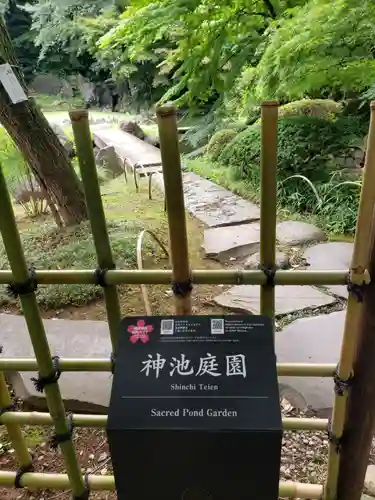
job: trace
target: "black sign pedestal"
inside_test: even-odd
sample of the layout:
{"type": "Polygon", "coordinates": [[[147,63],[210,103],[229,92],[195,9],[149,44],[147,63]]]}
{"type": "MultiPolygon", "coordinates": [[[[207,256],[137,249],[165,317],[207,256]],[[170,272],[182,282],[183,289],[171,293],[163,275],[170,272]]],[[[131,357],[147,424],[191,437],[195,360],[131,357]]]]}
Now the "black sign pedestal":
{"type": "Polygon", "coordinates": [[[246,500],[252,499],[277,500],[278,492],[282,429],[272,328],[268,318],[260,316],[216,316],[158,317],[130,317],[122,320],[109,412],[107,432],[117,491],[119,500],[246,500]]]}

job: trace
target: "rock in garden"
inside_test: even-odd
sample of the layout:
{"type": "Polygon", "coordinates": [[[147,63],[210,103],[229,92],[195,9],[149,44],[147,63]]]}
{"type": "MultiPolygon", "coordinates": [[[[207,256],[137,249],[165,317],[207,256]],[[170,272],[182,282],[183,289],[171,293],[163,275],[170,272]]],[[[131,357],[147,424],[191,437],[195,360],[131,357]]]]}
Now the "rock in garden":
{"type": "MultiPolygon", "coordinates": [[[[328,305],[334,303],[335,299],[313,287],[309,286],[299,286],[290,285],[286,286],[275,286],[276,315],[286,314],[301,310],[308,308],[314,308],[328,305]]],[[[233,287],[216,297],[214,301],[221,306],[231,309],[235,311],[246,312],[253,314],[260,314],[260,286],[246,285],[239,285],[233,287]]]]}
{"type": "Polygon", "coordinates": [[[95,157],[96,163],[104,167],[111,173],[113,177],[116,177],[123,173],[123,169],[121,167],[117,156],[115,150],[114,146],[108,146],[99,150],[95,157]]]}
{"type": "MultiPolygon", "coordinates": [[[[324,315],[299,319],[290,324],[275,335],[275,345],[278,362],[319,363],[327,363],[338,364],[344,328],[345,310],[324,315]]],[[[293,406],[300,408],[309,405],[319,416],[327,416],[331,414],[334,391],[333,381],[331,377],[280,377],[281,393],[285,392],[285,396],[293,406]]],[[[276,290],[282,288],[276,286],[276,290]]],[[[302,289],[307,287],[296,287],[302,289]]]]}
{"type": "Polygon", "coordinates": [[[65,133],[61,126],[55,123],[51,123],[51,127],[55,133],[59,140],[66,150],[68,154],[69,158],[73,158],[76,154],[73,143],[65,133]]]}
{"type": "Polygon", "coordinates": [[[260,242],[260,226],[258,222],[251,224],[246,224],[235,226],[228,226],[209,229],[204,231],[204,242],[203,246],[207,257],[221,261],[242,258],[259,250],[260,242]]]}
{"type": "MultiPolygon", "coordinates": [[[[275,264],[277,269],[289,269],[289,258],[287,254],[283,252],[277,251],[275,255],[275,264]]],[[[244,267],[246,269],[252,269],[254,270],[259,269],[260,263],[260,252],[258,252],[249,256],[245,262],[244,267]]]]}
{"type": "Polygon", "coordinates": [[[281,245],[292,246],[302,246],[314,242],[319,242],[328,239],[322,230],[312,224],[298,221],[284,221],[277,224],[276,229],[276,238],[281,245]]]}
{"type": "MultiPolygon", "coordinates": [[[[353,243],[349,242],[329,242],[309,247],[304,253],[303,256],[309,266],[308,269],[313,270],[349,270],[353,251],[353,243]]],[[[326,287],[330,292],[346,299],[348,295],[347,289],[345,285],[335,285],[326,287]]]]}
{"type": "MultiPolygon", "coordinates": [[[[112,349],[107,322],[83,320],[79,321],[57,320],[43,320],[47,333],[47,337],[52,355],[69,358],[109,358],[112,349]]],[[[108,406],[112,381],[111,374],[107,372],[64,372],[61,376],[59,383],[63,399],[69,411],[92,413],[105,413],[108,406]]],[[[26,358],[35,357],[24,317],[17,315],[0,314],[1,343],[4,348],[2,357],[17,358],[26,358]]],[[[16,395],[34,407],[47,410],[44,394],[36,392],[35,388],[30,378],[37,376],[35,372],[12,372],[6,374],[15,391],[16,395]]]]}
{"type": "Polygon", "coordinates": [[[146,135],[145,133],[140,126],[136,122],[132,121],[124,121],[120,122],[119,127],[121,131],[129,133],[142,140],[144,140],[146,135]]]}

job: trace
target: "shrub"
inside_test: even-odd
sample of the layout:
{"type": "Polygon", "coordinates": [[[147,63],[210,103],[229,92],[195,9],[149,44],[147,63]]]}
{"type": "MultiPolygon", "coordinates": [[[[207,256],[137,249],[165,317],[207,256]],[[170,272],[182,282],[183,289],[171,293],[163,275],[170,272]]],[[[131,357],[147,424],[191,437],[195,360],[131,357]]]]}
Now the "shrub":
{"type": "Polygon", "coordinates": [[[207,154],[213,161],[217,160],[221,152],[228,143],[237,135],[237,131],[230,129],[224,129],[215,133],[211,138],[207,146],[206,151],[207,154]]]}
{"type": "MultiPolygon", "coordinates": [[[[360,136],[363,130],[363,125],[360,120],[354,117],[343,117],[333,120],[328,120],[314,116],[297,116],[293,117],[283,117],[279,120],[278,133],[278,177],[280,181],[294,174],[303,174],[312,181],[328,181],[332,172],[334,158],[345,153],[360,136]]],[[[236,169],[239,176],[247,178],[252,177],[254,168],[259,168],[261,135],[260,122],[249,127],[243,132],[237,135],[223,150],[219,157],[219,161],[236,169]]]]}
{"type": "Polygon", "coordinates": [[[301,99],[303,100],[294,101],[280,107],[279,112],[279,117],[300,116],[300,115],[307,116],[314,116],[325,119],[332,119],[341,112],[343,108],[343,104],[327,99],[301,99]]]}

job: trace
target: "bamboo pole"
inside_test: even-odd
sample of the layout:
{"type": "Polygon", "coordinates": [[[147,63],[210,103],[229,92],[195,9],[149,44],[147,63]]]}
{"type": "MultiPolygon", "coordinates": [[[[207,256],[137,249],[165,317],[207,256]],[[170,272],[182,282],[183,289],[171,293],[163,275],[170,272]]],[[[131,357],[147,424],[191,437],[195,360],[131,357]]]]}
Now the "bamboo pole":
{"type": "MultiPolygon", "coordinates": [[[[22,487],[27,487],[31,489],[69,489],[69,480],[66,474],[28,473],[22,476],[21,483],[22,487]]],[[[312,500],[317,500],[321,499],[323,487],[319,485],[280,481],[279,486],[279,497],[304,498],[312,500]]],[[[91,490],[96,491],[115,491],[115,485],[114,476],[110,475],[106,476],[98,476],[92,475],[88,477],[88,482],[91,490]]],[[[14,486],[15,472],[0,471],[0,485],[6,487],[10,488],[14,486]]]]}
{"type": "MultiPolygon", "coordinates": [[[[31,425],[36,426],[41,425],[45,426],[54,424],[50,413],[34,412],[8,412],[0,417],[0,423],[7,425],[11,424],[24,425],[31,425]]],[[[328,419],[302,418],[283,417],[282,421],[284,430],[327,431],[328,423],[328,419]]],[[[79,427],[105,428],[107,424],[107,415],[73,414],[73,426],[79,427]]]]}
{"type": "MultiPolygon", "coordinates": [[[[98,265],[101,270],[114,269],[115,266],[109,239],[97,172],[94,154],[93,150],[87,110],[76,110],[69,113],[72,125],[76,148],[84,189],[91,227],[92,232],[97,255],[98,265]]],[[[116,349],[118,332],[121,319],[121,312],[118,294],[115,285],[104,286],[104,296],[112,345],[113,353],[116,349]]]]}
{"type": "MultiPolygon", "coordinates": [[[[5,424],[8,435],[13,448],[14,448],[16,457],[20,467],[24,470],[28,470],[32,464],[32,458],[28,450],[20,425],[15,422],[10,422],[5,424]]],[[[6,384],[4,375],[0,370],[0,409],[12,408],[12,399],[6,384]]],[[[1,415],[0,417],[0,424],[1,422],[1,415]]],[[[4,415],[9,412],[5,412],[4,415]]]]}
{"type": "MultiPolygon", "coordinates": [[[[266,278],[262,270],[236,270],[232,269],[214,270],[194,270],[190,273],[194,284],[213,284],[234,285],[239,283],[249,285],[262,285],[266,283],[266,278]]],[[[274,281],[276,285],[281,285],[285,286],[294,285],[345,285],[347,272],[342,270],[322,271],[280,271],[276,273],[274,281]]],[[[106,273],[106,282],[111,285],[116,284],[138,285],[143,284],[170,284],[174,273],[170,270],[113,270],[106,273]]],[[[36,270],[36,276],[39,284],[95,284],[94,274],[96,270],[36,270]]],[[[0,284],[7,284],[15,280],[12,271],[0,271],[0,284]]]]}
{"type": "Polygon", "coordinates": [[[191,298],[191,284],[190,280],[191,276],[189,262],[186,220],[181,166],[180,159],[176,109],[171,105],[166,105],[157,108],[156,112],[157,114],[164,182],[168,221],[169,225],[169,233],[170,253],[174,285],[175,307],[177,315],[188,315],[192,313],[191,298]]]}
{"type": "MultiPolygon", "coordinates": [[[[336,368],[336,364],[319,364],[297,363],[277,363],[277,376],[315,377],[333,377],[336,368]]],[[[83,371],[100,372],[110,372],[112,368],[112,364],[110,360],[106,358],[60,358],[59,363],[62,372],[79,372],[83,371]]],[[[38,368],[37,360],[30,358],[0,358],[0,371],[20,371],[36,371],[38,368]]]]}
{"type": "Polygon", "coordinates": [[[260,293],[260,308],[261,314],[269,316],[273,323],[275,314],[275,292],[272,277],[274,272],[276,245],[276,219],[277,215],[276,211],[277,195],[277,137],[278,115],[278,107],[279,103],[276,101],[265,101],[261,107],[261,192],[260,209],[261,213],[260,220],[260,265],[264,272],[269,273],[270,279],[270,283],[262,286],[260,293]]]}
{"type": "MultiPolygon", "coordinates": [[[[343,431],[344,438],[342,442],[339,467],[338,488],[339,498],[343,500],[360,500],[371,448],[375,424],[375,366],[374,362],[375,348],[375,281],[372,280],[365,292],[359,328],[356,353],[354,364],[354,375],[348,398],[343,431]]],[[[368,186],[369,192],[375,182],[375,102],[371,102],[371,118],[365,165],[364,191],[368,186]]],[[[375,277],[375,231],[373,227],[371,240],[372,244],[369,267],[371,277],[375,277]]]]}
{"type": "MultiPolygon", "coordinates": [[[[29,273],[22,248],[20,237],[18,232],[10,198],[1,166],[0,166],[0,230],[5,248],[13,274],[16,283],[26,283],[29,279],[29,273]]],[[[44,326],[37,303],[35,292],[20,296],[22,308],[28,328],[35,355],[38,362],[40,377],[49,377],[54,372],[54,368],[44,326]]],[[[58,383],[45,386],[45,393],[50,413],[53,415],[56,434],[67,434],[69,429],[58,383]]],[[[61,444],[61,449],[64,455],[67,472],[70,480],[73,492],[77,496],[82,495],[85,490],[80,468],[72,441],[72,439],[61,444]]]]}
{"type": "MultiPolygon", "coordinates": [[[[372,231],[372,226],[375,201],[375,101],[371,105],[371,114],[367,146],[367,150],[361,196],[360,200],[350,274],[351,281],[355,283],[369,282],[369,275],[367,270],[369,262],[369,254],[372,241],[369,235],[372,231]]],[[[357,301],[351,294],[348,301],[342,346],[338,371],[338,378],[345,381],[350,379],[353,372],[353,365],[360,328],[360,322],[362,310],[362,303],[357,301]]],[[[325,500],[333,500],[337,497],[337,493],[340,455],[338,445],[333,441],[329,446],[328,467],[328,472],[325,490],[325,500]]],[[[342,439],[344,426],[348,393],[344,390],[343,395],[336,394],[334,402],[332,421],[332,435],[338,440],[342,439]]],[[[365,422],[357,422],[357,425],[365,425],[365,422]]],[[[368,306],[369,310],[373,309],[373,304],[368,306]]],[[[350,500],[356,500],[353,496],[350,500]]],[[[374,329],[372,324],[372,334],[374,329]]]]}

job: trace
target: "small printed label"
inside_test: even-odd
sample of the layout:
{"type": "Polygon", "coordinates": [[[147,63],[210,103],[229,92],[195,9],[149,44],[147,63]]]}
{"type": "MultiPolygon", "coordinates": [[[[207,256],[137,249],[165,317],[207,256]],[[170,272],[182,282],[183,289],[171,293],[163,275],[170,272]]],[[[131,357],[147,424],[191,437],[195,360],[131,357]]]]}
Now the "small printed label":
{"type": "Polygon", "coordinates": [[[172,319],[164,319],[161,321],[161,325],[160,330],[161,335],[173,335],[174,331],[174,320],[172,319]]]}
{"type": "Polygon", "coordinates": [[[224,334],[224,319],[211,319],[211,334],[217,335],[218,334],[224,334]]]}

